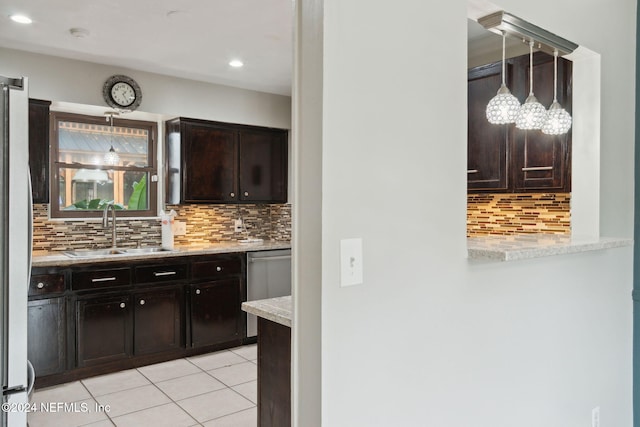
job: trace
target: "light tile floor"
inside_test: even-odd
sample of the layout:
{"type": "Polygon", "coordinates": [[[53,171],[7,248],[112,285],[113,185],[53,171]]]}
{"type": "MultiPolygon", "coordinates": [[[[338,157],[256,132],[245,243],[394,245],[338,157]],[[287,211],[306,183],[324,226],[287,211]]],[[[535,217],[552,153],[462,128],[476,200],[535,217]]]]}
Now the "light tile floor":
{"type": "Polygon", "coordinates": [[[35,391],[31,402],[40,410],[43,403],[49,412],[37,411],[28,413],[29,427],[78,427],[82,426],[99,427],[127,426],[174,427],[255,427],[257,423],[257,345],[249,345],[228,350],[176,360],[77,381],[35,391]]]}

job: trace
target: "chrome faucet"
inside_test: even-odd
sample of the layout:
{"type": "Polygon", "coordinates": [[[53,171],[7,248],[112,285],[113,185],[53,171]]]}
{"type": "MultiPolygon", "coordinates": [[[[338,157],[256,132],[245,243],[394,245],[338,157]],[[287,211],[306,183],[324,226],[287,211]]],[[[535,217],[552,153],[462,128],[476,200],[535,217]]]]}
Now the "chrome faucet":
{"type": "Polygon", "coordinates": [[[109,203],[104,207],[103,215],[102,224],[104,228],[108,227],[108,212],[110,207],[112,210],[112,248],[115,248],[117,243],[116,234],[116,211],[114,203],[109,203]]]}

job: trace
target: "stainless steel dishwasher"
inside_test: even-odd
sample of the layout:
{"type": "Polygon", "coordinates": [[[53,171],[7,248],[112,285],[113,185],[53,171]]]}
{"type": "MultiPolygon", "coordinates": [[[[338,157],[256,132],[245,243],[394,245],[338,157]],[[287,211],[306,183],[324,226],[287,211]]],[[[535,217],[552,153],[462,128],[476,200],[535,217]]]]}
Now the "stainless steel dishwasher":
{"type": "MultiPolygon", "coordinates": [[[[285,249],[283,250],[275,250],[247,252],[247,300],[251,301],[289,295],[291,294],[291,249],[285,249]]],[[[247,338],[254,337],[257,335],[257,319],[255,315],[247,314],[247,338]]]]}

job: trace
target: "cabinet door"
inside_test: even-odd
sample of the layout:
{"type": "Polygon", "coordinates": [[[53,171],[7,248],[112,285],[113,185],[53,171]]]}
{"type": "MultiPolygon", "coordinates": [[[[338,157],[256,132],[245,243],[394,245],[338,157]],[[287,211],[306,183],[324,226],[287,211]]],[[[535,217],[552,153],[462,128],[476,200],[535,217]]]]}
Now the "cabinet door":
{"type": "Polygon", "coordinates": [[[49,111],[50,101],[46,101],[31,99],[29,101],[29,162],[32,185],[32,197],[34,203],[49,203],[49,111]]]}
{"type": "MultiPolygon", "coordinates": [[[[468,72],[468,148],[467,187],[469,192],[489,191],[494,192],[505,192],[508,188],[508,144],[510,125],[497,125],[489,123],[486,117],[486,107],[489,102],[496,94],[501,84],[501,63],[474,68],[468,72]]],[[[510,76],[512,65],[507,63],[507,76],[510,76]]],[[[509,86],[509,77],[506,82],[509,86]]]]}
{"type": "Polygon", "coordinates": [[[251,130],[241,130],[240,135],[239,169],[240,195],[240,200],[244,201],[267,202],[287,202],[287,159],[288,155],[287,132],[274,130],[251,130]]]}
{"type": "Polygon", "coordinates": [[[64,297],[29,301],[28,306],[28,358],[34,366],[37,377],[63,372],[66,367],[66,306],[64,297]]]}
{"type": "Polygon", "coordinates": [[[241,282],[239,278],[232,278],[227,280],[222,280],[191,285],[190,293],[191,313],[190,317],[191,323],[191,346],[196,347],[222,343],[241,339],[240,323],[241,315],[241,282]]]}
{"type": "Polygon", "coordinates": [[[181,308],[183,304],[182,293],[182,286],[163,289],[152,289],[142,292],[136,292],[134,296],[134,351],[135,355],[153,353],[179,348],[182,343],[181,335],[182,327],[182,313],[181,308]]]}
{"type": "Polygon", "coordinates": [[[185,202],[216,202],[237,200],[237,131],[220,127],[191,123],[183,123],[182,133],[183,149],[183,194],[185,202]]]}
{"type": "Polygon", "coordinates": [[[76,301],[77,359],[78,366],[90,366],[122,359],[129,357],[132,353],[132,313],[129,294],[120,296],[97,296],[76,301]]]}
{"type": "MultiPolygon", "coordinates": [[[[522,130],[515,128],[512,155],[512,174],[514,191],[570,191],[570,160],[571,132],[563,135],[547,135],[538,130],[522,130]]],[[[534,81],[534,93],[539,102],[548,108],[553,100],[553,57],[543,52],[539,52],[534,55],[533,77],[534,81]]],[[[571,78],[571,62],[559,57],[558,64],[558,100],[565,109],[570,112],[571,78]]],[[[517,82],[514,89],[522,100],[529,92],[528,76],[530,67],[528,55],[517,58],[517,82]]]]}

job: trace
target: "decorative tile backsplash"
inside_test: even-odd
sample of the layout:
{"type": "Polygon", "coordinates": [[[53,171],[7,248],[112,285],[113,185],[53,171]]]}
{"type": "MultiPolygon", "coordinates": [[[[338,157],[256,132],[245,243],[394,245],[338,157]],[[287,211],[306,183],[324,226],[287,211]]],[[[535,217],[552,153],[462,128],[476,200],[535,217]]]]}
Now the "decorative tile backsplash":
{"type": "MultiPolygon", "coordinates": [[[[174,237],[175,245],[197,245],[242,239],[249,237],[280,241],[289,241],[291,237],[291,205],[270,205],[260,204],[232,205],[183,205],[167,206],[167,211],[173,209],[177,212],[176,220],[186,222],[186,235],[174,237]],[[233,220],[241,217],[246,225],[246,231],[235,233],[233,220]]],[[[34,204],[33,251],[53,251],[89,248],[102,248],[111,246],[111,228],[103,228],[101,218],[78,221],[49,220],[48,204],[34,204]]],[[[156,246],[161,245],[161,226],[159,218],[147,219],[135,219],[119,218],[116,222],[118,241],[117,245],[121,247],[156,246]]]]}
{"type": "Polygon", "coordinates": [[[534,233],[551,234],[571,234],[570,209],[570,193],[540,194],[525,194],[467,194],[467,237],[473,237],[494,234],[502,235],[513,234],[530,234],[534,233]]]}

